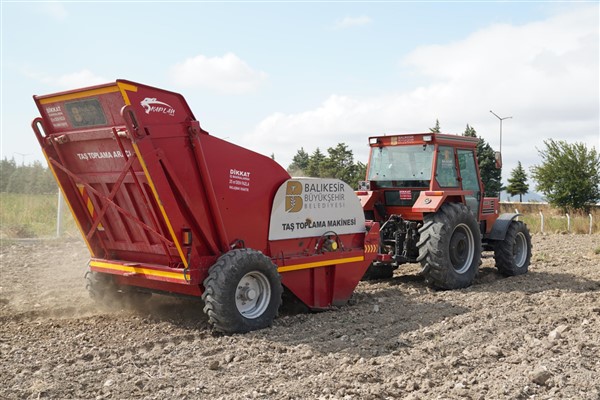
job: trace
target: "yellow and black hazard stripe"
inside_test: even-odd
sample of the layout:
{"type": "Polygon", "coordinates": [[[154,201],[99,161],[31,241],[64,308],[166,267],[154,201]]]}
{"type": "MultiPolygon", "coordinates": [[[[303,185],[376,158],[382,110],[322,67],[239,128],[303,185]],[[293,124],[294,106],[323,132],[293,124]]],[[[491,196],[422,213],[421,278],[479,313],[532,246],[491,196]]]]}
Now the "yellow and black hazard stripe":
{"type": "MultiPolygon", "coordinates": [[[[93,221],[95,221],[98,215],[96,211],[92,201],[87,190],[86,190],[85,186],[81,184],[77,184],[78,189],[81,195],[90,215],[91,216],[93,221]]],[[[98,225],[98,230],[99,230],[103,231],[104,229],[103,225],[100,222],[98,225]]]]}

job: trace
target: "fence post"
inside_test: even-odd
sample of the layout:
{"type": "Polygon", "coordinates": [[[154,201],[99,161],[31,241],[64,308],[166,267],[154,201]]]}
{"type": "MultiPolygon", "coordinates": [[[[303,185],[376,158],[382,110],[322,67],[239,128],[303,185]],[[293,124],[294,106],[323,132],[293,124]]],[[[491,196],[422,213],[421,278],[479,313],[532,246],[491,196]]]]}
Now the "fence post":
{"type": "Polygon", "coordinates": [[[544,216],[542,212],[541,211],[539,212],[541,219],[541,233],[544,233],[544,216]]]}
{"type": "Polygon", "coordinates": [[[570,220],[570,216],[567,212],[566,216],[567,218],[567,232],[570,232],[570,227],[571,225],[570,220]]]}
{"type": "Polygon", "coordinates": [[[589,215],[590,224],[589,222],[589,233],[591,236],[592,232],[593,222],[593,217],[591,213],[589,215]]]}

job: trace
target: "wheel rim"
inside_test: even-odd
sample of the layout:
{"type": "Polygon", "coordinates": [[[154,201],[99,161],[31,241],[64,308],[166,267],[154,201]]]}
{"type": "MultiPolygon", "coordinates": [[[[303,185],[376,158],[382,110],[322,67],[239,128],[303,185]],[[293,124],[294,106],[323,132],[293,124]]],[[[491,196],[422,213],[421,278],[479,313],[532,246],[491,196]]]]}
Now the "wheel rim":
{"type": "Polygon", "coordinates": [[[267,308],[269,304],[271,296],[271,287],[269,281],[265,275],[260,272],[255,271],[248,273],[242,277],[237,286],[235,296],[236,307],[242,316],[249,319],[253,319],[257,318],[263,314],[267,308]]]}
{"type": "Polygon", "coordinates": [[[518,232],[516,236],[514,245],[513,250],[513,255],[516,267],[521,268],[525,263],[527,255],[527,242],[525,236],[522,232],[518,232]]]}
{"type": "Polygon", "coordinates": [[[450,247],[449,251],[451,264],[454,269],[458,274],[462,274],[469,270],[474,257],[474,240],[473,235],[469,227],[464,224],[457,225],[452,234],[450,241],[450,247]]]}

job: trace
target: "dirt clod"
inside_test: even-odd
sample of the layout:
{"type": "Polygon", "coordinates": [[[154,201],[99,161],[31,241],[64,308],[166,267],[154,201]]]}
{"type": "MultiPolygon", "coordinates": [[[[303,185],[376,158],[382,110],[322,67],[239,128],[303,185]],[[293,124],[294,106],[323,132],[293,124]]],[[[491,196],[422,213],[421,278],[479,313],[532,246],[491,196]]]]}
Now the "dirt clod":
{"type": "Polygon", "coordinates": [[[546,369],[542,368],[543,369],[538,369],[532,372],[531,377],[531,381],[541,386],[544,386],[552,376],[552,374],[548,371],[546,369]]]}

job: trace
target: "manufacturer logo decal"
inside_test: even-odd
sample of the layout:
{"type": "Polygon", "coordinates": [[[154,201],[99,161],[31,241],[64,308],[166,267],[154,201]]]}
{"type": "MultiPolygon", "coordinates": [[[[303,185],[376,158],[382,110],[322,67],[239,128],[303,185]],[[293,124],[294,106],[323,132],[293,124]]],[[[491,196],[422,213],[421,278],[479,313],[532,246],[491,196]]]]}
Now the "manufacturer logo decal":
{"type": "Polygon", "coordinates": [[[156,113],[166,114],[170,116],[175,116],[175,109],[170,105],[166,103],[159,101],[155,98],[146,98],[139,103],[145,110],[146,114],[150,114],[151,112],[156,113]]]}
{"type": "Polygon", "coordinates": [[[301,196],[302,192],[302,184],[297,181],[288,181],[287,184],[285,200],[285,211],[289,213],[293,213],[301,211],[303,206],[303,201],[301,196]]]}

